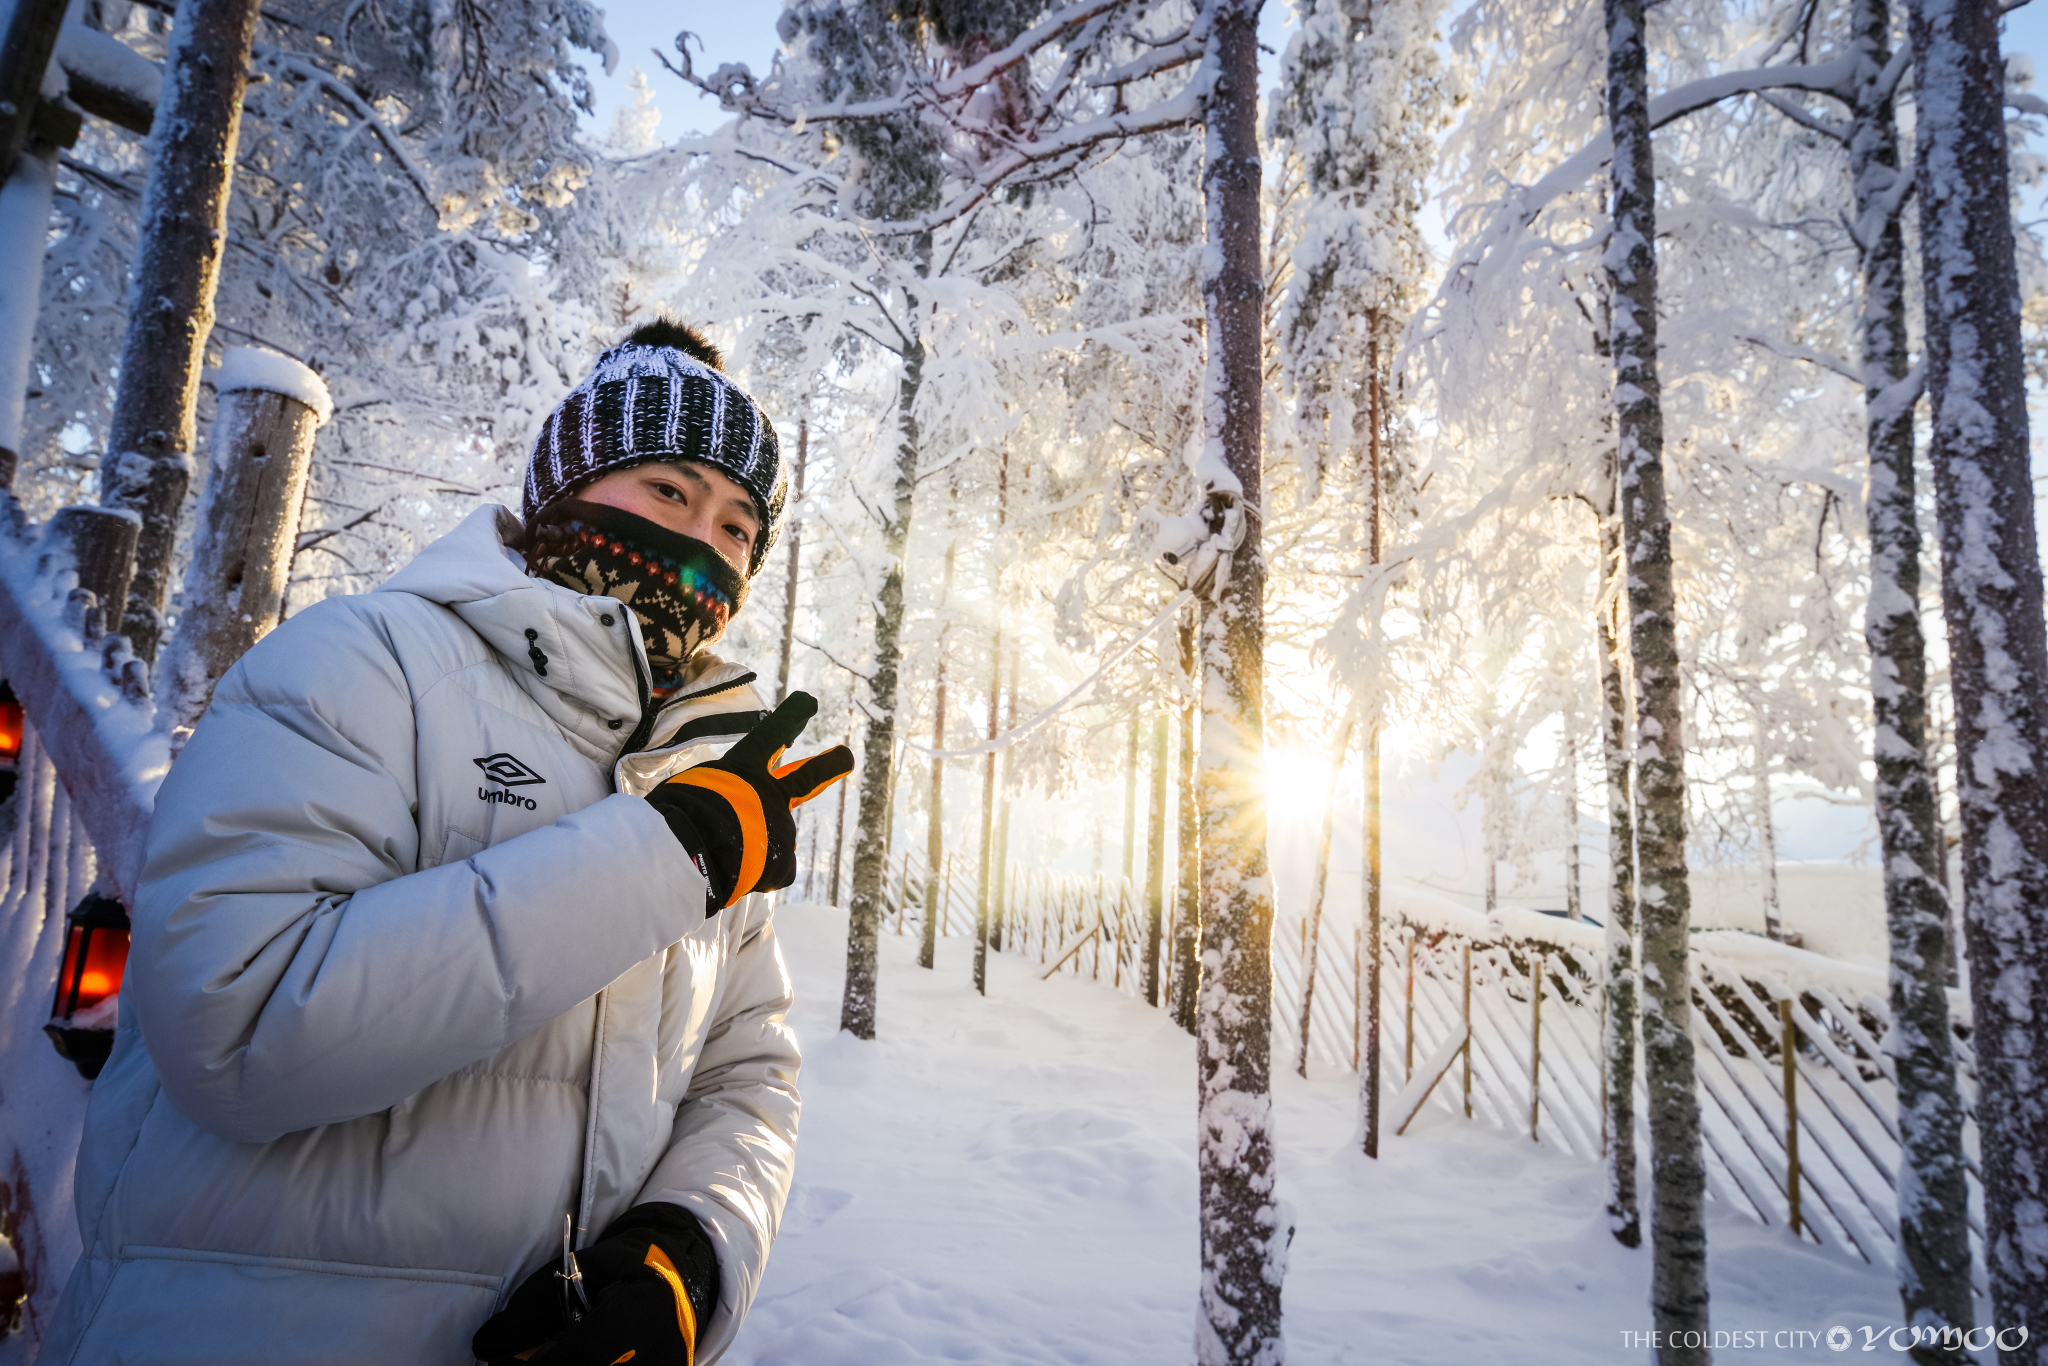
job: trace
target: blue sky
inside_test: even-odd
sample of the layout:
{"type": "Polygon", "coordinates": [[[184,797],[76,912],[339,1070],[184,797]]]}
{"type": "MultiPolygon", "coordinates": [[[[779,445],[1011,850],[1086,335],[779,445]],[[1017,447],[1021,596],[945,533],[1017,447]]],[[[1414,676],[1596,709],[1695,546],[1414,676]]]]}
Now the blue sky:
{"type": "MultiPolygon", "coordinates": [[[[627,77],[635,64],[648,73],[663,117],[659,135],[667,139],[691,132],[707,132],[721,120],[716,106],[709,98],[688,90],[659,67],[651,49],[673,54],[673,39],[680,29],[696,33],[703,41],[701,49],[693,45],[692,58],[706,72],[724,62],[745,63],[757,73],[766,73],[780,44],[774,29],[782,7],[758,1],[707,3],[694,0],[615,0],[604,8],[606,30],[619,49],[619,63],[610,78],[597,69],[591,72],[598,99],[594,126],[601,132],[610,128],[614,111],[629,98],[627,77]]],[[[1285,0],[1267,0],[1261,22],[1262,41],[1277,53],[1293,28],[1292,6],[1285,0]]],[[[1267,85],[1273,80],[1274,56],[1261,54],[1267,85]]]]}

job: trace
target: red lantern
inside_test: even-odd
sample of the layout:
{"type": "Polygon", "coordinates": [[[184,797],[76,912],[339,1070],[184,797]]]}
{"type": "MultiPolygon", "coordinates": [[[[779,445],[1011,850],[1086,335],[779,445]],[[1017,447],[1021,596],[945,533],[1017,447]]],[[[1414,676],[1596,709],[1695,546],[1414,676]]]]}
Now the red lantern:
{"type": "Polygon", "coordinates": [[[0,804],[9,800],[13,794],[17,780],[17,767],[22,745],[24,730],[24,713],[22,705],[8,683],[0,682],[0,804]]]}
{"type": "Polygon", "coordinates": [[[128,954],[130,924],[126,909],[112,897],[93,892],[66,916],[67,934],[52,1015],[44,1030],[61,1056],[73,1062],[83,1076],[96,1079],[111,1051],[118,1007],[117,1000],[128,954]]]}
{"type": "Polygon", "coordinates": [[[24,711],[10,684],[0,680],[0,761],[11,765],[18,760],[23,739],[24,711]]]}

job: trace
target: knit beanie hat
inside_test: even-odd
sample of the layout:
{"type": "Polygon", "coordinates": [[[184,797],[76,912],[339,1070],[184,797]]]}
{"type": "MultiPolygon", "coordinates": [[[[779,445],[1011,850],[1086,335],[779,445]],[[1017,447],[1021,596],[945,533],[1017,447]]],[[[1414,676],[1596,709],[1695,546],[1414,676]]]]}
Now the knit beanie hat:
{"type": "Polygon", "coordinates": [[[717,469],[742,486],[754,503],[762,521],[747,567],[750,576],[759,570],[779,532],[786,501],[786,481],[774,428],[752,399],[718,367],[717,352],[687,328],[664,322],[644,326],[600,357],[594,370],[544,420],[529,462],[523,500],[524,520],[534,527],[550,507],[611,470],[645,463],[689,460],[717,469]],[[710,358],[709,362],[677,346],[676,341],[710,358]]]}

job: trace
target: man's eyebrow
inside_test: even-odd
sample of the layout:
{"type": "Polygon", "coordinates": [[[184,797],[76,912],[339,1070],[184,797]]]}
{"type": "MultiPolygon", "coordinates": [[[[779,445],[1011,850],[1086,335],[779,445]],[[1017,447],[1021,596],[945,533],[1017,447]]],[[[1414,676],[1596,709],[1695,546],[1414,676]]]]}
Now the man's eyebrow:
{"type": "MultiPolygon", "coordinates": [[[[712,488],[710,481],[694,463],[674,463],[673,467],[699,487],[706,489],[712,488]]],[[[759,511],[752,499],[744,494],[734,494],[727,501],[735,504],[755,521],[757,530],[762,520],[759,511]]]]}

